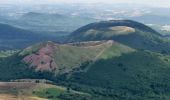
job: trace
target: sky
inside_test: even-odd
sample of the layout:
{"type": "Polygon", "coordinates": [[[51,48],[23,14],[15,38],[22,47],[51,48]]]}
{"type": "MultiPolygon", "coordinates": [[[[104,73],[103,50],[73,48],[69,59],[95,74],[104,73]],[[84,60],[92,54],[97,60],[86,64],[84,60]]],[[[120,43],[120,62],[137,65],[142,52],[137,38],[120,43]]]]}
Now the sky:
{"type": "Polygon", "coordinates": [[[103,3],[126,3],[135,4],[139,4],[153,6],[169,7],[170,7],[170,0],[0,0],[0,4],[41,4],[39,3],[43,4],[41,3],[45,4],[43,3],[47,4],[48,2],[48,4],[53,3],[51,4],[58,3],[100,3],[98,2],[103,3]]]}

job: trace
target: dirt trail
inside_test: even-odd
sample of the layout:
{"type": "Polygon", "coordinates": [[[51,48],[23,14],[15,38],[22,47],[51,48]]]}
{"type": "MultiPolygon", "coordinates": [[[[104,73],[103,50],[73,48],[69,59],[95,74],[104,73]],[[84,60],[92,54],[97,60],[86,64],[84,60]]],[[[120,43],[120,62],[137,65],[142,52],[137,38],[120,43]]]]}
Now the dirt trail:
{"type": "Polygon", "coordinates": [[[93,65],[100,57],[107,49],[113,45],[114,41],[110,40],[107,42],[105,43],[108,44],[107,47],[106,47],[97,55],[96,56],[93,60],[93,62],[86,67],[83,71],[83,72],[87,72],[91,65],[93,65]]]}

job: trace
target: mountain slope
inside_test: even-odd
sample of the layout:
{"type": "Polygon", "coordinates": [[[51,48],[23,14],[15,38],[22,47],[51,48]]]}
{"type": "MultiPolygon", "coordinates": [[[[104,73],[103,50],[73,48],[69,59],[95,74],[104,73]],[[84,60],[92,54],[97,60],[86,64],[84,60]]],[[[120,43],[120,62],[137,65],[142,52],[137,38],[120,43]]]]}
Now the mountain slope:
{"type": "Polygon", "coordinates": [[[119,57],[107,59],[102,59],[91,65],[89,69],[85,72],[77,72],[72,74],[67,81],[68,83],[66,84],[72,84],[73,89],[74,88],[85,87],[80,89],[83,91],[89,91],[88,88],[92,88],[94,94],[97,94],[105,96],[105,98],[112,98],[120,100],[130,100],[128,99],[136,100],[140,100],[144,99],[149,100],[155,99],[153,100],[158,100],[161,98],[165,98],[163,99],[168,100],[169,96],[169,92],[170,92],[168,88],[170,87],[169,83],[170,83],[169,77],[170,67],[170,58],[168,55],[167,57],[160,54],[144,51],[136,51],[138,52],[134,52],[126,54],[125,54],[119,57]]]}
{"type": "Polygon", "coordinates": [[[70,38],[69,42],[70,41],[82,41],[105,40],[113,40],[129,46],[136,49],[145,49],[160,52],[164,51],[168,52],[170,51],[169,44],[170,46],[169,42],[166,41],[168,40],[163,39],[163,37],[157,32],[151,28],[145,25],[138,22],[133,21],[129,20],[114,20],[110,21],[105,21],[93,23],[85,26],[75,31],[69,36],[70,38]]]}
{"type": "Polygon", "coordinates": [[[124,53],[129,52],[134,50],[127,47],[112,41],[98,41],[90,42],[90,41],[88,42],[74,43],[61,45],[50,42],[42,43],[35,45],[31,47],[26,48],[25,50],[20,53],[20,55],[25,56],[23,60],[27,63],[31,64],[32,67],[36,66],[37,67],[36,70],[40,70],[45,71],[43,70],[49,71],[53,71],[57,73],[66,73],[78,67],[83,63],[90,61],[93,61],[99,58],[102,53],[109,49],[113,47],[115,48],[115,51],[121,49],[122,49],[122,51],[116,52],[111,55],[111,54],[101,56],[104,58],[104,57],[107,58],[107,56],[112,56],[121,55],[121,53],[124,53]],[[123,52],[123,48],[125,48],[128,50],[124,51],[123,52]]]}

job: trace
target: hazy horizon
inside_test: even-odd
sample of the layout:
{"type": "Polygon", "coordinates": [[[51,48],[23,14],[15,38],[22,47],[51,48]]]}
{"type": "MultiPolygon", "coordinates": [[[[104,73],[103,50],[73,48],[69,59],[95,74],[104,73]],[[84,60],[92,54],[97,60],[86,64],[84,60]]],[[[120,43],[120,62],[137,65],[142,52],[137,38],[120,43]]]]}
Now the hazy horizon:
{"type": "Polygon", "coordinates": [[[134,0],[136,1],[132,0],[118,0],[120,1],[114,0],[89,0],[91,1],[87,0],[68,0],[70,1],[62,0],[35,0],[37,1],[33,0],[0,0],[0,4],[53,4],[57,3],[55,4],[60,3],[126,3],[134,5],[132,4],[138,4],[150,6],[165,7],[170,7],[170,1],[164,0],[134,0]]]}

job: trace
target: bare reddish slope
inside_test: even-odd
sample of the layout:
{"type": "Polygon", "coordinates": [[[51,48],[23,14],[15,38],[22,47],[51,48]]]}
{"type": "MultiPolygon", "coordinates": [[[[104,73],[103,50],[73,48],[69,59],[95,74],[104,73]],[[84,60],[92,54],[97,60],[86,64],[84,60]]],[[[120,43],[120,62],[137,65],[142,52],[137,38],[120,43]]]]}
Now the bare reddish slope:
{"type": "Polygon", "coordinates": [[[40,48],[37,53],[34,53],[25,57],[24,60],[26,63],[30,63],[30,66],[36,68],[36,70],[45,71],[43,70],[50,71],[51,71],[55,69],[56,67],[57,69],[57,65],[54,60],[52,56],[53,56],[55,49],[55,45],[52,43],[47,43],[45,47],[40,48]]]}

